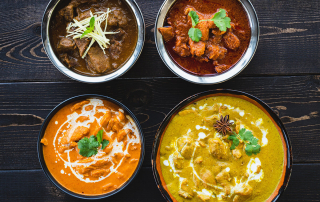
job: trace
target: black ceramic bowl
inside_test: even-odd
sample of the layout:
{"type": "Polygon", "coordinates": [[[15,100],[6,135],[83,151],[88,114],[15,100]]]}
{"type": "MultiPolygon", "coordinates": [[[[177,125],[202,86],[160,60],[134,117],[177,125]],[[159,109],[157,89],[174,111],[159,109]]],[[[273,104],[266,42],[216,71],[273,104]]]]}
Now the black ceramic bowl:
{"type": "Polygon", "coordinates": [[[44,121],[40,130],[37,143],[37,148],[39,161],[44,172],[50,181],[58,188],[64,192],[72,196],[83,199],[100,199],[108,197],[117,193],[124,189],[136,176],[142,165],[144,158],[145,148],[145,144],[143,132],[138,120],[132,112],[124,105],[118,101],[112,98],[105,96],[101,95],[89,94],[81,95],[70,98],[64,101],[55,107],[49,114],[44,121]],[[106,194],[89,196],[91,195],[81,195],[73,192],[67,189],[56,181],[56,180],[51,174],[48,169],[43,156],[43,146],[40,142],[45,132],[47,126],[53,116],[61,109],[65,106],[73,102],[84,100],[90,98],[96,98],[106,100],[117,105],[123,109],[134,121],[139,131],[141,143],[141,152],[139,162],[135,171],[132,175],[122,186],[115,190],[106,194]]]}
{"type": "Polygon", "coordinates": [[[160,191],[164,198],[168,201],[177,201],[169,193],[161,173],[160,163],[160,157],[159,153],[160,149],[161,138],[165,132],[168,125],[174,116],[181,110],[187,106],[199,100],[203,99],[207,97],[216,96],[230,96],[240,98],[245,100],[253,104],[262,110],[271,119],[278,130],[281,137],[284,153],[284,164],[282,176],[280,181],[276,189],[267,201],[277,201],[281,195],[285,190],[288,184],[291,175],[292,167],[292,151],[290,141],[286,131],[280,119],[268,105],[259,99],[249,94],[240,91],[230,90],[226,90],[222,89],[220,90],[213,90],[200,93],[194,95],[187,98],[174,107],[168,114],[163,121],[160,126],[156,134],[153,146],[151,159],[152,163],[153,174],[158,187],[160,191]]]}

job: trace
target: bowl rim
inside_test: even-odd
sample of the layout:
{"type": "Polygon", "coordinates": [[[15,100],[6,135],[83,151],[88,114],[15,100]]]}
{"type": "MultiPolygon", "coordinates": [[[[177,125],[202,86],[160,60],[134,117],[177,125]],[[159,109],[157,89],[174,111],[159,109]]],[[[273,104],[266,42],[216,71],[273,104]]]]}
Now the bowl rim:
{"type": "Polygon", "coordinates": [[[277,128],[281,137],[284,151],[284,163],[282,175],[281,179],[278,184],[275,190],[269,197],[266,201],[271,201],[273,202],[278,201],[279,198],[283,193],[288,185],[291,176],[292,170],[292,161],[293,163],[292,149],[289,137],[283,124],[280,118],[276,114],[271,107],[270,107],[264,102],[258,98],[250,94],[240,91],[228,89],[216,89],[214,90],[210,90],[198,93],[188,97],[180,102],[169,112],[161,123],[157,131],[153,144],[151,156],[151,160],[153,175],[156,182],[158,188],[165,200],[172,202],[170,194],[163,186],[161,182],[160,175],[158,171],[157,164],[157,158],[160,146],[161,138],[172,119],[179,111],[193,102],[212,96],[226,96],[230,95],[239,96],[240,99],[247,98],[252,101],[256,103],[261,106],[261,108],[255,104],[251,102],[262,110],[266,113],[273,122],[277,128]]]}
{"type": "Polygon", "coordinates": [[[102,95],[94,94],[85,94],[81,95],[75,96],[65,100],[52,109],[43,122],[38,136],[37,145],[38,160],[39,160],[41,167],[49,181],[53,184],[59,189],[65,193],[74,197],[82,199],[87,199],[92,200],[105,198],[113,195],[123,190],[127,185],[131,183],[134,178],[136,177],[142,166],[144,160],[145,150],[145,140],[142,128],[137,118],[125,105],[118,101],[110,97],[102,95]],[[134,121],[139,131],[141,144],[141,150],[139,162],[134,172],[130,178],[119,188],[111,192],[99,195],[83,195],[73,192],[66,188],[57,181],[52,175],[48,169],[43,156],[43,149],[42,151],[43,146],[40,141],[44,134],[48,124],[54,115],[61,109],[68,104],[78,101],[88,99],[90,98],[96,98],[105,100],[117,105],[129,114],[129,115],[134,121]]]}
{"type": "Polygon", "coordinates": [[[118,69],[112,73],[100,76],[90,76],[81,74],[71,70],[64,65],[59,59],[54,52],[51,45],[50,41],[49,32],[49,28],[52,15],[54,10],[60,2],[64,0],[50,0],[46,8],[42,18],[41,29],[41,37],[44,49],[48,57],[53,65],[62,73],[66,76],[74,80],[85,83],[101,83],[105,82],[110,81],[121,76],[134,66],[141,54],[144,46],[145,38],[145,24],[144,20],[143,15],[138,5],[135,0],[124,0],[133,13],[135,17],[137,25],[138,33],[137,41],[136,46],[132,54],[123,65],[123,66],[118,69]]]}
{"type": "Polygon", "coordinates": [[[233,78],[239,74],[245,69],[252,59],[257,49],[259,41],[260,30],[258,18],[257,14],[250,0],[238,0],[247,14],[251,30],[251,38],[247,49],[237,63],[235,63],[233,67],[224,72],[220,74],[209,76],[199,76],[188,72],[179,67],[167,51],[165,47],[162,35],[157,31],[158,27],[162,27],[165,20],[167,14],[170,10],[177,0],[165,0],[160,8],[156,18],[154,32],[155,43],[159,54],[162,60],[165,64],[174,74],[183,79],[189,82],[197,84],[207,85],[218,84],[226,81],[233,78]]]}

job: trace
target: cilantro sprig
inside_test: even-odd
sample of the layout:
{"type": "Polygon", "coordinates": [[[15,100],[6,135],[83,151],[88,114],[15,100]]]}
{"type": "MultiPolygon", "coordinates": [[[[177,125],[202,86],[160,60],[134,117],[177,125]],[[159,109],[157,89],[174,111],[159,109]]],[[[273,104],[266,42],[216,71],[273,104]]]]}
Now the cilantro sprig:
{"type": "Polygon", "coordinates": [[[199,23],[199,22],[203,21],[213,21],[220,31],[225,31],[228,29],[226,28],[231,28],[231,23],[230,25],[231,19],[228,17],[226,17],[226,10],[222,9],[218,9],[220,10],[216,13],[214,15],[211,19],[202,20],[200,21],[199,18],[198,14],[194,11],[190,11],[188,15],[191,17],[192,23],[192,28],[189,29],[188,34],[191,39],[196,42],[199,42],[202,36],[202,33],[200,29],[194,27],[199,23]]]}
{"type": "Polygon", "coordinates": [[[88,28],[87,26],[86,31],[84,31],[80,38],[81,39],[86,35],[94,31],[95,17],[91,17],[89,25],[91,26],[89,27],[88,28]]]}
{"type": "Polygon", "coordinates": [[[233,141],[232,146],[231,144],[230,150],[234,150],[240,143],[240,139],[241,140],[245,143],[246,147],[245,146],[245,151],[248,156],[250,156],[253,154],[257,155],[260,151],[261,146],[258,143],[259,139],[255,138],[252,133],[251,131],[245,129],[245,128],[241,128],[238,135],[234,131],[232,136],[231,134],[228,138],[228,139],[233,141]]]}
{"type": "Polygon", "coordinates": [[[86,157],[90,157],[97,154],[98,153],[98,149],[102,144],[101,149],[104,149],[109,143],[109,141],[104,139],[103,138],[103,130],[100,130],[96,136],[93,135],[89,138],[85,137],[78,142],[78,148],[80,149],[79,154],[86,157]]]}

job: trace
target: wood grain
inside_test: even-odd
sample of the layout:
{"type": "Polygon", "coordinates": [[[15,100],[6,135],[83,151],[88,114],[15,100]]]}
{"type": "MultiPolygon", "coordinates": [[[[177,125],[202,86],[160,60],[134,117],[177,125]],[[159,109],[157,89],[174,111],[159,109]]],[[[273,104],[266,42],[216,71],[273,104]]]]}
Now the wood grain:
{"type": "Polygon", "coordinates": [[[161,122],[169,111],[178,103],[189,96],[204,91],[217,88],[235,89],[247,92],[261,99],[271,106],[284,122],[292,143],[294,162],[301,163],[320,162],[320,138],[319,134],[320,128],[320,119],[318,111],[320,107],[320,76],[292,76],[286,77],[239,77],[218,86],[204,86],[194,85],[177,78],[169,79],[118,79],[107,84],[91,85],[73,82],[64,82],[29,83],[20,82],[16,83],[0,84],[0,157],[1,161],[0,169],[33,169],[40,168],[37,157],[36,145],[38,133],[43,120],[54,107],[61,102],[73,96],[92,93],[106,95],[119,100],[133,111],[141,123],[146,140],[146,153],[144,166],[150,166],[150,156],[155,134],[161,122]]]}
{"type": "MultiPolygon", "coordinates": [[[[261,33],[259,46],[255,56],[247,68],[240,74],[241,76],[264,75],[287,75],[310,74],[319,74],[320,50],[319,51],[320,39],[320,15],[319,6],[320,2],[316,0],[303,1],[297,0],[293,0],[289,3],[285,0],[251,0],[257,12],[259,18],[261,33]]],[[[47,0],[17,0],[13,1],[5,0],[0,2],[0,15],[1,19],[0,26],[0,64],[1,70],[0,81],[58,81],[69,80],[66,76],[62,75],[51,63],[44,52],[41,42],[40,29],[43,12],[48,2],[47,0]]],[[[163,1],[143,0],[137,0],[144,16],[146,27],[146,42],[141,56],[136,64],[123,78],[175,77],[162,62],[155,47],[154,38],[154,24],[157,13],[163,1]]]]}
{"type": "MultiPolygon", "coordinates": [[[[31,170],[27,171],[23,170],[24,171],[0,171],[0,179],[6,183],[0,183],[0,194],[2,201],[49,201],[66,201],[71,202],[78,201],[82,201],[66,194],[55,187],[46,177],[42,170],[31,170]]],[[[295,165],[293,169],[293,173],[287,189],[278,202],[298,202],[302,201],[306,202],[310,201],[319,201],[319,190],[314,188],[320,186],[320,174],[318,171],[320,168],[320,164],[315,165],[295,165]]],[[[101,201],[130,201],[134,202],[149,201],[165,201],[157,187],[153,177],[152,170],[149,166],[141,169],[136,178],[123,190],[117,194],[106,199],[102,199],[101,201]]]]}

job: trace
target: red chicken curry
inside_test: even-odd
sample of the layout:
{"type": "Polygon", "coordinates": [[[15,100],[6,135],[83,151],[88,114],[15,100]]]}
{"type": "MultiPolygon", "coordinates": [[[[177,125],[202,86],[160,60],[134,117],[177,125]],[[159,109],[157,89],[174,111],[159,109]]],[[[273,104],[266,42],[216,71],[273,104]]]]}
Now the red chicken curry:
{"type": "Polygon", "coordinates": [[[165,41],[165,45],[168,52],[174,61],[183,69],[197,75],[210,75],[223,72],[234,66],[237,63],[248,48],[251,36],[251,30],[246,12],[238,0],[178,0],[172,7],[168,13],[166,19],[165,26],[157,29],[162,34],[165,41]],[[225,9],[227,17],[231,19],[230,26],[226,31],[221,31],[214,22],[206,19],[212,19],[220,9],[225,9]],[[193,41],[188,33],[192,25],[192,20],[190,14],[191,11],[195,11],[199,18],[199,23],[194,27],[201,30],[202,35],[199,42],[193,41]]]}

